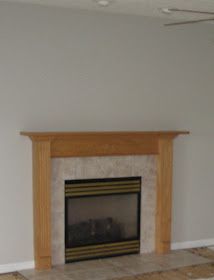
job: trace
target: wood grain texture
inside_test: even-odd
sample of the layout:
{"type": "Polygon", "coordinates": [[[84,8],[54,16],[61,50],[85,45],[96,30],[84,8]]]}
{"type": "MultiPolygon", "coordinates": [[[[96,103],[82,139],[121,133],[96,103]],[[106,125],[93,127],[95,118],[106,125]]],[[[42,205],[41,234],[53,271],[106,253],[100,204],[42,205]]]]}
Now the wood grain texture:
{"type": "Polygon", "coordinates": [[[75,135],[70,139],[66,140],[62,139],[57,139],[52,141],[51,150],[51,157],[70,157],[101,156],[106,156],[129,155],[156,154],[157,152],[157,139],[148,135],[144,136],[139,135],[135,135],[135,138],[131,135],[120,135],[116,136],[106,135],[98,135],[76,136],[75,135]]]}
{"type": "Polygon", "coordinates": [[[33,131],[23,132],[25,131],[20,132],[21,135],[30,137],[33,140],[49,140],[58,138],[59,139],[66,139],[74,137],[72,136],[81,137],[85,137],[93,135],[94,136],[99,136],[101,135],[114,137],[119,136],[125,135],[134,136],[132,137],[138,136],[151,135],[160,137],[161,136],[171,136],[175,137],[181,134],[189,134],[189,131],[182,130],[176,131],[177,130],[173,131],[105,131],[97,132],[93,131],[89,132],[68,132],[64,131],[60,132],[31,132],[33,131]]]}
{"type": "Polygon", "coordinates": [[[147,155],[158,154],[158,139],[162,136],[175,137],[181,134],[189,134],[185,131],[170,131],[142,132],[118,132],[113,132],[22,132],[21,135],[29,136],[33,141],[51,141],[51,157],[76,157],[99,156],[107,156],[130,155],[147,155]]]}
{"type": "Polygon", "coordinates": [[[166,253],[170,251],[171,243],[171,228],[172,194],[172,178],[173,156],[173,137],[160,137],[158,143],[158,148],[159,152],[158,156],[157,177],[157,196],[156,219],[156,252],[161,254],[166,253]]]}
{"type": "Polygon", "coordinates": [[[34,223],[34,245],[35,265],[36,269],[49,269],[51,266],[51,203],[50,180],[51,176],[50,163],[50,141],[34,141],[33,144],[33,189],[34,223]]]}

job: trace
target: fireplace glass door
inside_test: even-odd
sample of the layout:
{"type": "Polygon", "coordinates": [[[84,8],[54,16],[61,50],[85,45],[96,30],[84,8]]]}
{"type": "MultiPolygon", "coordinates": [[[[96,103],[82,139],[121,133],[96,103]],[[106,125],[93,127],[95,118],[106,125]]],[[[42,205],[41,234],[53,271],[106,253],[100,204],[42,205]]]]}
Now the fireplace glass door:
{"type": "Polygon", "coordinates": [[[87,259],[131,253],[135,253],[139,252],[140,226],[140,197],[141,179],[138,177],[122,178],[72,181],[66,181],[65,188],[65,232],[66,262],[87,259]]]}

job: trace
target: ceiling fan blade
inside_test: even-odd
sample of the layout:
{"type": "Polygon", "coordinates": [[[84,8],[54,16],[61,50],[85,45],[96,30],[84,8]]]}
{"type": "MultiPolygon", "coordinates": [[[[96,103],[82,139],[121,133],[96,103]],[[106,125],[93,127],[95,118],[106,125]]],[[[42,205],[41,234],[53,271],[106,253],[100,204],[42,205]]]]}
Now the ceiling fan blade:
{"type": "Polygon", "coordinates": [[[168,10],[174,12],[181,12],[194,13],[203,14],[214,15],[214,12],[200,11],[196,10],[184,9],[173,8],[169,8],[168,10]]]}
{"type": "Polygon", "coordinates": [[[167,23],[163,25],[165,26],[173,26],[177,25],[192,24],[201,22],[214,21],[214,18],[210,18],[208,19],[201,19],[195,20],[183,21],[177,22],[167,23]]]}

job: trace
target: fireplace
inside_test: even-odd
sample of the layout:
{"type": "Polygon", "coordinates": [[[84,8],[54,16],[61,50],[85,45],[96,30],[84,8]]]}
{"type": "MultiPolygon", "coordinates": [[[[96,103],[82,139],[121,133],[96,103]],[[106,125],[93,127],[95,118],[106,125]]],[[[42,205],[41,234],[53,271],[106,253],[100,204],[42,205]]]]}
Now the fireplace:
{"type": "Polygon", "coordinates": [[[141,194],[141,177],[128,177],[123,178],[90,179],[84,180],[65,180],[65,263],[75,261],[135,253],[140,253],[140,216],[141,194]]]}
{"type": "MultiPolygon", "coordinates": [[[[157,160],[156,200],[155,211],[155,229],[152,231],[155,236],[155,251],[158,253],[166,253],[170,250],[171,240],[171,223],[172,193],[173,139],[179,135],[189,134],[189,131],[147,131],[127,132],[115,131],[113,132],[21,132],[21,135],[30,137],[33,143],[32,148],[33,153],[32,157],[33,161],[33,197],[34,219],[34,257],[36,269],[50,269],[54,261],[54,256],[53,252],[56,250],[58,245],[61,249],[61,244],[55,242],[53,250],[52,242],[54,234],[53,228],[56,223],[52,223],[51,214],[51,197],[52,193],[51,186],[51,159],[54,158],[96,157],[135,156],[149,155],[156,156],[157,160]]],[[[147,227],[147,218],[141,225],[147,227]]],[[[150,238],[150,234],[144,235],[145,239],[150,238]]],[[[144,212],[146,217],[152,213],[144,212]]],[[[60,227],[55,226],[57,231],[60,227]]],[[[64,251],[59,249],[60,254],[64,251]]],[[[56,213],[58,216],[62,213],[56,213]]],[[[63,220],[59,219],[60,223],[63,220]]]]}

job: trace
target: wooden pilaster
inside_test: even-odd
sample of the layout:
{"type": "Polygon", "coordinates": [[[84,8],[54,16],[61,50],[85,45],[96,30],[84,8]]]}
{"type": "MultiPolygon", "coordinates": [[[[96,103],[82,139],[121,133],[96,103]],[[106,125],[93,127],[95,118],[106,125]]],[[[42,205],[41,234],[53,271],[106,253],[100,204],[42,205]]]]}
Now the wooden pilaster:
{"type": "Polygon", "coordinates": [[[51,206],[50,199],[51,201],[50,180],[50,176],[51,172],[50,167],[50,141],[33,141],[33,190],[34,212],[34,251],[35,265],[36,269],[47,269],[51,268],[51,206]]]}
{"type": "Polygon", "coordinates": [[[158,162],[157,171],[158,169],[157,176],[157,197],[156,220],[156,252],[162,254],[166,253],[170,251],[171,241],[171,219],[172,197],[172,176],[173,154],[173,137],[161,136],[158,141],[158,162]]]}

